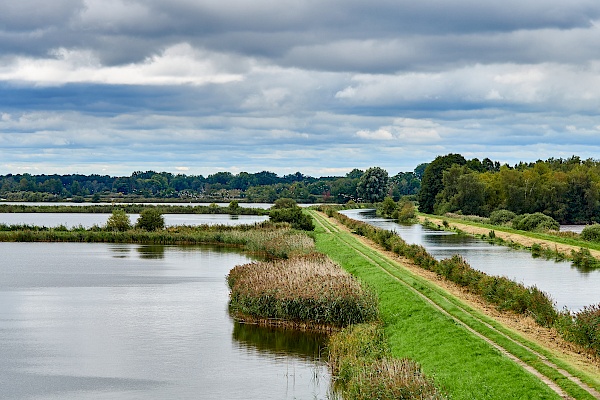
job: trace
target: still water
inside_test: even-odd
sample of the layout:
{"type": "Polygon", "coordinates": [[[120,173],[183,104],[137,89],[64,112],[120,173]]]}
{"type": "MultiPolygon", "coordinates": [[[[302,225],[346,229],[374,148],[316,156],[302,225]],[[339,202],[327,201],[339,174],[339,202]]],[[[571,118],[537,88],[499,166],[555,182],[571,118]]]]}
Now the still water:
{"type": "Polygon", "coordinates": [[[246,256],[230,249],[204,246],[158,246],[64,243],[0,243],[0,398],[7,399],[328,399],[330,376],[319,355],[324,345],[324,337],[262,329],[233,323],[227,312],[228,290],[224,277],[235,265],[250,262],[246,256]]]}
{"type": "Polygon", "coordinates": [[[555,302],[558,309],[565,307],[572,310],[578,310],[587,305],[600,304],[600,270],[588,271],[583,271],[573,267],[570,262],[557,262],[540,258],[533,258],[528,251],[511,249],[505,246],[491,245],[485,241],[448,232],[428,229],[419,224],[413,225],[402,225],[391,220],[377,217],[373,210],[348,210],[342,212],[351,218],[363,221],[384,229],[393,230],[408,243],[421,245],[437,259],[449,258],[456,254],[463,256],[472,267],[490,275],[504,276],[529,286],[535,286],[549,294],[555,302]]]}
{"type": "MultiPolygon", "coordinates": [[[[109,218],[110,214],[89,213],[0,213],[0,224],[13,225],[18,225],[22,224],[51,227],[56,227],[62,225],[68,228],[81,226],[85,228],[89,228],[95,225],[100,226],[104,226],[109,218]]],[[[241,215],[217,214],[163,214],[166,226],[183,225],[235,225],[259,223],[268,220],[269,216],[241,215]]],[[[135,224],[140,214],[129,214],[131,222],[135,224]]]]}

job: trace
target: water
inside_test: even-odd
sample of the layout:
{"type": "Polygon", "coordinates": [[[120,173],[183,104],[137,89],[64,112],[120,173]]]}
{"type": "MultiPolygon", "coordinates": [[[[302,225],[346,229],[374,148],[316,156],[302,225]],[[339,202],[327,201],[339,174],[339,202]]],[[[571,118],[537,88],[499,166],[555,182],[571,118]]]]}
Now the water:
{"type": "Polygon", "coordinates": [[[247,257],[233,250],[206,246],[149,246],[121,244],[39,243],[0,243],[1,258],[0,267],[0,398],[22,399],[321,399],[328,397],[330,377],[319,355],[323,345],[323,337],[295,334],[291,337],[276,331],[235,324],[227,314],[228,289],[224,277],[235,265],[250,262],[247,257]]]}
{"type": "Polygon", "coordinates": [[[511,249],[505,246],[492,245],[482,240],[455,234],[451,232],[430,230],[420,225],[402,225],[390,220],[377,217],[373,210],[347,210],[342,213],[352,218],[364,221],[381,228],[395,231],[408,243],[421,245],[437,259],[448,258],[455,254],[463,256],[472,267],[490,275],[504,276],[528,286],[534,285],[550,295],[555,302],[558,309],[565,307],[571,310],[579,310],[588,305],[600,303],[600,270],[588,271],[583,271],[571,266],[570,262],[557,262],[540,258],[533,258],[528,251],[511,249]]]}
{"type": "MultiPolygon", "coordinates": [[[[21,224],[51,227],[56,227],[62,225],[68,228],[80,226],[88,229],[94,225],[100,226],[104,226],[111,214],[85,213],[0,213],[0,224],[14,225],[21,224]]],[[[166,226],[183,225],[230,225],[253,224],[262,222],[268,220],[269,216],[241,215],[217,214],[163,214],[166,226]]],[[[135,224],[140,214],[129,214],[131,222],[135,224]]]]}

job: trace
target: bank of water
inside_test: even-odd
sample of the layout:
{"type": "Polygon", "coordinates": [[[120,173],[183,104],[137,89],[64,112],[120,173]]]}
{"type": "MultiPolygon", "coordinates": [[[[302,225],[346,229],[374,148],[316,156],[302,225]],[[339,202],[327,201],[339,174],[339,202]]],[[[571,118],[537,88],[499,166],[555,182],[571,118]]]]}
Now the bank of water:
{"type": "MultiPolygon", "coordinates": [[[[50,227],[64,226],[70,229],[74,227],[81,226],[85,228],[90,228],[95,225],[98,226],[104,226],[109,218],[110,214],[87,213],[0,213],[0,224],[13,225],[17,225],[21,224],[50,227]]],[[[219,214],[164,214],[165,226],[186,225],[190,225],[194,226],[206,224],[209,225],[235,225],[259,223],[268,220],[269,216],[241,215],[219,214]]],[[[129,214],[131,222],[135,224],[140,214],[129,214]]]]}
{"type": "Polygon", "coordinates": [[[571,310],[579,310],[587,305],[600,303],[600,270],[585,271],[572,267],[571,262],[559,262],[532,257],[528,251],[511,249],[504,246],[492,245],[482,240],[445,231],[438,231],[426,228],[419,224],[411,225],[402,225],[391,220],[378,217],[373,210],[345,210],[344,214],[354,219],[360,220],[381,228],[394,231],[408,243],[421,245],[437,259],[448,258],[455,254],[463,256],[472,267],[491,275],[504,276],[529,286],[534,285],[549,294],[555,302],[558,309],[565,307],[571,310]]]}
{"type": "Polygon", "coordinates": [[[227,313],[228,290],[224,276],[236,265],[249,262],[250,258],[231,249],[202,246],[145,246],[124,244],[44,243],[0,243],[0,344],[0,399],[167,399],[328,399],[330,377],[321,355],[325,337],[263,329],[234,323],[227,313]]]}

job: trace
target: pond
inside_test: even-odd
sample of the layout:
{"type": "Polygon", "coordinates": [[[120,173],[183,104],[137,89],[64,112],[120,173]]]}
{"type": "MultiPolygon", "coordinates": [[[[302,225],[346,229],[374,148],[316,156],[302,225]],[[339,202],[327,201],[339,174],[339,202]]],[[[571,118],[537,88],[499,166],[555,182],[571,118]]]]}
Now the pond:
{"type": "Polygon", "coordinates": [[[152,246],[120,244],[44,243],[0,243],[2,256],[0,269],[0,398],[21,399],[290,399],[328,399],[330,377],[324,362],[320,358],[324,344],[324,336],[264,329],[234,323],[227,313],[228,291],[224,276],[236,265],[251,261],[248,257],[232,249],[204,246],[152,246]]]}
{"type": "Polygon", "coordinates": [[[565,307],[571,310],[578,310],[587,305],[600,304],[600,270],[588,271],[580,270],[572,266],[570,262],[557,262],[540,258],[533,258],[528,251],[512,249],[504,246],[492,245],[485,241],[468,236],[458,235],[452,232],[431,230],[420,225],[402,225],[391,220],[378,217],[373,210],[345,210],[344,214],[354,219],[360,220],[381,228],[394,231],[408,243],[421,245],[437,259],[448,258],[455,254],[463,256],[472,267],[490,275],[504,276],[529,286],[534,285],[550,295],[555,302],[558,309],[565,307]]]}

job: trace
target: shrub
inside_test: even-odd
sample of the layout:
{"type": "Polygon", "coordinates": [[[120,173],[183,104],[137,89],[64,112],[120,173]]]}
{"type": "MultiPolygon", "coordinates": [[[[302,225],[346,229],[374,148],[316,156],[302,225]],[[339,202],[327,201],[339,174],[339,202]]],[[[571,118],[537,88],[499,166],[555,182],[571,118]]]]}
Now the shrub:
{"type": "Polygon", "coordinates": [[[600,267],[600,261],[591,255],[591,252],[586,248],[580,248],[580,251],[571,250],[572,262],[575,267],[580,268],[584,270],[589,270],[594,269],[600,267]]]}
{"type": "Polygon", "coordinates": [[[106,229],[112,231],[116,231],[123,232],[128,230],[132,228],[131,222],[129,217],[124,210],[120,209],[115,209],[109,217],[106,223],[106,229]]]}
{"type": "Polygon", "coordinates": [[[315,227],[311,217],[303,212],[301,208],[297,206],[290,208],[273,208],[269,213],[271,221],[276,222],[287,222],[291,224],[292,228],[302,230],[311,231],[315,229],[315,227]]]}
{"type": "Polygon", "coordinates": [[[415,207],[413,203],[409,201],[402,201],[399,206],[398,214],[397,218],[399,223],[404,223],[409,222],[415,218],[415,207]]]}
{"type": "Polygon", "coordinates": [[[592,242],[600,243],[600,224],[595,224],[591,225],[585,226],[581,233],[580,237],[584,240],[592,242]]]}
{"type": "Polygon", "coordinates": [[[491,213],[489,218],[489,222],[494,225],[502,225],[507,224],[513,220],[516,216],[517,215],[513,212],[508,210],[496,210],[491,213]]]}
{"type": "Polygon", "coordinates": [[[281,209],[294,208],[298,207],[296,201],[290,198],[280,198],[278,199],[277,199],[272,207],[272,209],[281,209]]]}
{"type": "Polygon", "coordinates": [[[164,218],[162,214],[159,209],[153,208],[147,208],[142,210],[139,217],[137,222],[136,227],[149,231],[154,231],[163,229],[165,226],[164,218]]]}
{"type": "Polygon", "coordinates": [[[554,230],[558,231],[560,228],[560,224],[555,220],[553,218],[542,213],[537,212],[533,214],[526,214],[520,215],[516,217],[512,220],[512,227],[515,229],[527,231],[537,231],[554,230]]]}
{"type": "Polygon", "coordinates": [[[600,304],[583,307],[584,309],[573,314],[567,311],[562,314],[559,324],[559,329],[565,338],[572,342],[580,345],[592,351],[596,356],[600,356],[600,304]]]}

